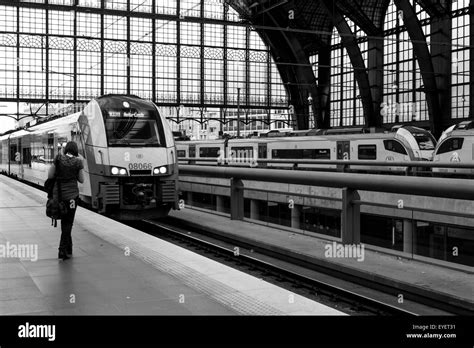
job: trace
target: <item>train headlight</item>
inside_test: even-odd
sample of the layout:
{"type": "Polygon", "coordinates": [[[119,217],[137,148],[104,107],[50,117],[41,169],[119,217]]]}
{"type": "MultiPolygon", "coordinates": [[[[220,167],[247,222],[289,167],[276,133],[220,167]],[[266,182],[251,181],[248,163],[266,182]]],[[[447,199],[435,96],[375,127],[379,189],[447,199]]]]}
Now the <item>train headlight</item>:
{"type": "Polygon", "coordinates": [[[153,170],[153,174],[156,175],[160,175],[160,174],[162,175],[168,173],[168,169],[167,166],[162,166],[160,167],[155,167],[153,170]]]}
{"type": "Polygon", "coordinates": [[[127,170],[125,168],[117,167],[113,166],[112,168],[111,166],[111,174],[114,175],[127,175],[127,170]]]}

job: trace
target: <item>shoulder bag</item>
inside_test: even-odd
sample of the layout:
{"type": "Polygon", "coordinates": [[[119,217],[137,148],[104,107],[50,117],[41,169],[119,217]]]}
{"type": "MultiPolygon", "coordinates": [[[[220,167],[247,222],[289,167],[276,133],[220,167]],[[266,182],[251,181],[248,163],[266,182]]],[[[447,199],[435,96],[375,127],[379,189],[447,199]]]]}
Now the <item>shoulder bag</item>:
{"type": "Polygon", "coordinates": [[[61,185],[59,177],[59,156],[57,156],[55,160],[55,168],[56,168],[54,177],[51,179],[47,179],[44,186],[48,193],[48,199],[46,205],[46,215],[52,219],[52,225],[57,226],[57,220],[60,220],[67,212],[67,208],[65,204],[62,200],[61,185]],[[54,197],[54,187],[56,187],[58,192],[57,197],[54,197]]]}

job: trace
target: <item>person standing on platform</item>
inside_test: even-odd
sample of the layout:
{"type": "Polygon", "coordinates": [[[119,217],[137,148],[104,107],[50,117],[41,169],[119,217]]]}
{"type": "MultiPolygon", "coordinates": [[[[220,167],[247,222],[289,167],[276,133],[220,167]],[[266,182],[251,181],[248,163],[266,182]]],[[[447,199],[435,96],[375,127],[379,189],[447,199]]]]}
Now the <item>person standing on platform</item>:
{"type": "MultiPolygon", "coordinates": [[[[58,168],[56,168],[55,163],[50,167],[47,178],[52,179],[58,173],[56,180],[59,180],[61,189],[61,198],[67,208],[67,213],[61,219],[61,236],[59,246],[58,258],[64,260],[69,259],[72,255],[72,237],[71,235],[77,204],[79,200],[79,191],[77,182],[84,183],[83,163],[78,153],[78,147],[76,142],[70,141],[65,146],[63,155],[59,154],[57,157],[58,168]]],[[[57,195],[57,189],[53,192],[57,195]]]]}

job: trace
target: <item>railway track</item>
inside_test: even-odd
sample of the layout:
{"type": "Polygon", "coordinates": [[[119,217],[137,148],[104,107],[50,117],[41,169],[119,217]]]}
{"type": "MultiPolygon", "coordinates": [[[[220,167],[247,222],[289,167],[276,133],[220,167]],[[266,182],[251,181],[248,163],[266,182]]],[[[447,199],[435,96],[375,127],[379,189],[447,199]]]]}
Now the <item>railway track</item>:
{"type": "Polygon", "coordinates": [[[292,260],[284,260],[263,254],[253,249],[236,242],[223,240],[214,236],[204,235],[199,230],[178,228],[171,218],[159,222],[146,220],[134,225],[147,233],[192,250],[211,258],[285,288],[293,292],[333,307],[352,315],[370,315],[415,316],[419,314],[394,305],[348,289],[325,280],[318,279],[327,277],[315,277],[314,272],[307,272],[300,266],[292,264],[292,260]]]}

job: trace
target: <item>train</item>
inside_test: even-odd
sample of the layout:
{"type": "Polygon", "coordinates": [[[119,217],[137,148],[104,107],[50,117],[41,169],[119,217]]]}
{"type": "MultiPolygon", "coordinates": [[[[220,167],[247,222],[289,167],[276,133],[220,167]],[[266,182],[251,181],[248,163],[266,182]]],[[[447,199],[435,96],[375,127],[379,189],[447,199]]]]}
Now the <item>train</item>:
{"type": "MultiPolygon", "coordinates": [[[[455,163],[474,163],[474,121],[463,121],[446,129],[441,136],[434,151],[433,161],[444,163],[450,162],[455,163]]],[[[434,174],[442,174],[455,176],[460,175],[470,175],[474,174],[474,168],[433,168],[432,170],[434,174]]]]}
{"type": "MultiPolygon", "coordinates": [[[[281,137],[277,136],[268,136],[256,138],[185,141],[176,141],[178,158],[195,158],[194,164],[209,164],[209,162],[199,161],[199,158],[216,158],[215,165],[258,166],[285,168],[286,167],[293,167],[293,163],[258,163],[262,159],[297,159],[365,161],[391,161],[396,162],[419,161],[431,161],[437,142],[430,132],[421,128],[408,125],[393,126],[390,131],[369,133],[359,131],[355,134],[311,132],[318,135],[310,135],[306,132],[281,137]]],[[[359,166],[348,166],[348,170],[360,171],[393,172],[406,172],[407,167],[393,166],[359,166]]],[[[298,164],[299,169],[337,170],[336,164],[298,164]]]]}
{"type": "Polygon", "coordinates": [[[93,210],[121,220],[136,220],[165,217],[171,209],[178,209],[178,168],[176,147],[171,129],[166,119],[159,112],[157,106],[153,103],[132,95],[105,95],[88,102],[82,110],[57,117],[50,117],[34,122],[21,129],[7,132],[0,136],[0,172],[37,185],[44,185],[48,170],[56,155],[60,153],[68,141],[76,141],[79,149],[79,157],[83,159],[85,178],[84,183],[78,183],[81,201],[93,210]]]}

